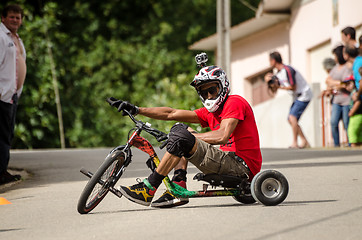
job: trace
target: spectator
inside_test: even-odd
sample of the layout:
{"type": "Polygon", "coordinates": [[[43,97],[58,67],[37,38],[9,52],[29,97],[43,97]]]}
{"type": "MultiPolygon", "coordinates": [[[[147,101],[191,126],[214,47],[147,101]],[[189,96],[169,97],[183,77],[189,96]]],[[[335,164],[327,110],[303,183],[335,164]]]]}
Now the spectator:
{"type": "Polygon", "coordinates": [[[351,100],[350,96],[347,90],[342,86],[342,81],[352,74],[352,69],[348,68],[346,64],[346,61],[343,56],[343,46],[337,46],[332,52],[334,55],[337,65],[330,71],[329,75],[326,80],[327,88],[331,88],[333,93],[332,102],[331,126],[332,130],[332,134],[335,148],[340,146],[339,133],[339,128],[338,124],[341,119],[343,120],[344,128],[347,132],[349,119],[348,115],[350,100],[351,100]]]}
{"type": "Polygon", "coordinates": [[[17,32],[22,23],[23,13],[22,8],[17,5],[8,5],[3,9],[1,18],[0,31],[0,184],[3,184],[21,179],[19,175],[12,176],[7,170],[10,156],[11,141],[14,135],[15,118],[18,100],[22,91],[26,73],[26,61],[25,63],[26,54],[24,46],[17,32]]]}
{"type": "Polygon", "coordinates": [[[345,45],[343,49],[343,56],[346,61],[347,67],[353,69],[353,66],[356,58],[359,54],[359,50],[353,46],[349,45],[345,45]]]}
{"type": "MultiPolygon", "coordinates": [[[[362,105],[361,100],[358,96],[355,87],[355,82],[353,76],[350,77],[352,78],[347,78],[345,81],[347,91],[351,92],[351,96],[352,100],[351,103],[351,107],[348,115],[349,115],[350,118],[348,128],[348,133],[349,141],[352,147],[362,146],[362,105]]],[[[360,74],[362,74],[362,67],[358,70],[360,70],[360,74]]]]}
{"type": "Polygon", "coordinates": [[[360,88],[361,74],[360,76],[359,70],[362,66],[362,34],[359,38],[359,56],[356,57],[353,66],[353,74],[355,81],[356,88],[359,92],[359,94],[360,96],[362,92],[360,88]]]}
{"type": "Polygon", "coordinates": [[[323,60],[323,63],[322,63],[325,70],[329,75],[329,73],[333,68],[336,64],[335,60],[332,58],[327,58],[323,60]]]}
{"type": "Polygon", "coordinates": [[[341,37],[344,44],[347,45],[353,46],[357,48],[359,47],[359,45],[356,40],[356,32],[354,28],[352,27],[345,27],[341,32],[341,37]]]}
{"type": "MultiPolygon", "coordinates": [[[[336,64],[335,60],[332,58],[327,58],[325,59],[324,59],[322,64],[324,69],[327,73],[328,75],[330,72],[336,64]]],[[[327,97],[331,95],[332,93],[332,89],[327,87],[327,89],[322,91],[320,95],[320,97],[327,96],[327,97]]]]}
{"type": "Polygon", "coordinates": [[[293,140],[292,144],[289,148],[305,148],[310,146],[299,124],[298,123],[301,116],[304,111],[312,98],[312,92],[310,88],[305,80],[300,73],[290,66],[284,65],[282,61],[282,58],[279,52],[272,52],[269,59],[270,61],[270,65],[278,71],[276,75],[276,81],[274,77],[271,73],[266,74],[264,78],[272,90],[275,89],[280,89],[287,90],[291,93],[293,97],[293,101],[288,118],[289,124],[291,125],[293,134],[293,140]],[[302,144],[298,146],[298,136],[301,138],[302,144]]]}

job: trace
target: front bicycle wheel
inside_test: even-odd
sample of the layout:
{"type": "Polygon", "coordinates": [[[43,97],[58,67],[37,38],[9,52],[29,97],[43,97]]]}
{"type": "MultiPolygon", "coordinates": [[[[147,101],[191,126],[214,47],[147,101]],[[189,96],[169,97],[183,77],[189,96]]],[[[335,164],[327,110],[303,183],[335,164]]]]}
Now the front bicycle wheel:
{"type": "Polygon", "coordinates": [[[89,181],[85,187],[80,197],[78,202],[77,209],[80,214],[86,214],[90,212],[102,201],[109,191],[109,188],[114,186],[118,179],[115,179],[115,176],[120,169],[123,165],[127,156],[126,155],[122,148],[115,151],[108,155],[103,163],[94,174],[89,181]]]}

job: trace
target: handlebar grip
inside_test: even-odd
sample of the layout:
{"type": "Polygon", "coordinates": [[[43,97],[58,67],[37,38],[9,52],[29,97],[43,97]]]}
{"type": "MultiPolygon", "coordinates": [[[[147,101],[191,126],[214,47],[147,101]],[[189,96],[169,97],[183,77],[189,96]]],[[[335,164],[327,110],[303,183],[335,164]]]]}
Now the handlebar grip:
{"type": "Polygon", "coordinates": [[[168,140],[164,141],[160,146],[160,149],[164,149],[162,148],[166,147],[168,140]]]}
{"type": "Polygon", "coordinates": [[[113,97],[109,97],[111,98],[107,98],[106,101],[111,105],[115,102],[119,100],[113,97]]]}
{"type": "Polygon", "coordinates": [[[122,100],[119,100],[113,97],[109,97],[111,98],[107,98],[106,100],[110,105],[110,106],[114,107],[118,109],[119,106],[122,102],[122,100]]]}
{"type": "Polygon", "coordinates": [[[161,136],[156,138],[157,141],[160,142],[164,140],[167,140],[168,139],[168,135],[161,135],[161,136]]]}

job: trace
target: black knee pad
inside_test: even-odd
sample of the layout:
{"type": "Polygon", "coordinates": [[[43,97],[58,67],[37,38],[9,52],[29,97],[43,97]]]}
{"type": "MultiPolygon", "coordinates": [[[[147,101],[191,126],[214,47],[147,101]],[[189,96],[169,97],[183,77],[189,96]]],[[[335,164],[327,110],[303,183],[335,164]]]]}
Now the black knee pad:
{"type": "Polygon", "coordinates": [[[168,142],[166,148],[168,152],[176,156],[180,157],[184,156],[189,157],[189,154],[193,147],[196,141],[195,137],[187,130],[188,126],[186,124],[180,123],[176,123],[170,130],[168,142]]]}

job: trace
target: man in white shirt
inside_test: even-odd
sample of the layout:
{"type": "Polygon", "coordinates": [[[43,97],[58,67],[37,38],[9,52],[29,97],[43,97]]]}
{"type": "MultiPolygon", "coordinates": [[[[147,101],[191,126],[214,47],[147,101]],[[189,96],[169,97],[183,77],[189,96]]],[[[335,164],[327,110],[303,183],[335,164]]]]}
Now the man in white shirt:
{"type": "Polygon", "coordinates": [[[21,7],[17,5],[8,5],[2,10],[0,29],[0,184],[3,184],[21,179],[19,175],[12,176],[7,170],[10,154],[11,142],[13,138],[14,134],[15,119],[18,100],[22,91],[26,73],[26,54],[24,45],[17,32],[22,23],[23,11],[21,7]]]}
{"type": "MultiPolygon", "coordinates": [[[[289,91],[293,97],[293,101],[288,118],[289,124],[291,125],[293,133],[293,142],[290,148],[305,148],[310,146],[298,122],[302,114],[308,105],[312,98],[312,92],[309,86],[305,80],[300,73],[290,66],[283,64],[281,56],[279,52],[272,52],[269,57],[270,65],[278,71],[275,76],[275,83],[271,84],[274,89],[281,89],[289,91]],[[301,137],[302,144],[298,146],[298,137],[301,137]]],[[[270,85],[273,76],[272,72],[265,75],[265,81],[270,85]]]]}

